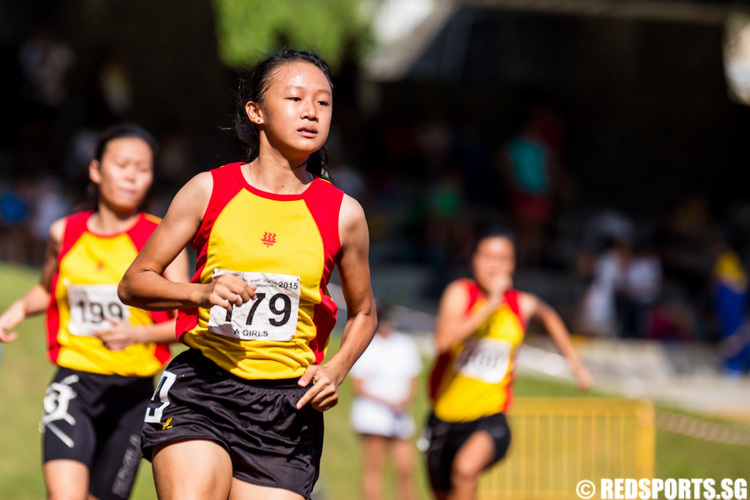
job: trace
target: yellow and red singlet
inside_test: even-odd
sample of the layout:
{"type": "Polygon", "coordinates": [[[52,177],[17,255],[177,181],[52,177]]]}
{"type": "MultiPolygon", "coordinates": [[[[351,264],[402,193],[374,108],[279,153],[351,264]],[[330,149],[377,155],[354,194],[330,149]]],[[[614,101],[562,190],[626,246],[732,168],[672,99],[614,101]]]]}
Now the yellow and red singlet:
{"type": "MultiPolygon", "coordinates": [[[[519,292],[511,290],[505,293],[504,301],[492,315],[468,338],[438,357],[431,373],[430,394],[434,414],[443,421],[454,422],[464,422],[506,411],[512,401],[512,383],[514,375],[514,357],[525,335],[525,323],[519,312],[518,303],[519,292]]],[[[474,281],[463,280],[469,299],[466,315],[485,305],[486,299],[474,281]]]]}
{"type": "Polygon", "coordinates": [[[58,266],[51,281],[51,298],[47,313],[48,357],[58,366],[99,374],[148,377],[157,373],[170,357],[168,345],[151,343],[134,344],[118,351],[110,351],[91,332],[111,327],[110,319],[136,325],[148,325],[169,320],[170,312],[150,312],[124,305],[117,296],[116,288],[125,272],[159,223],[160,218],[141,213],[130,230],[112,235],[99,235],[88,230],[87,223],[93,212],[88,211],[71,215],[66,219],[64,233],[58,258],[58,266]]]}
{"type": "Polygon", "coordinates": [[[328,294],[326,288],[341,248],[338,225],[343,192],[318,177],[299,195],[280,195],[260,191],[247,183],[241,171],[242,163],[232,163],[211,171],[213,178],[213,191],[201,225],[191,244],[199,252],[193,282],[209,283],[214,275],[231,273],[256,286],[256,299],[233,309],[231,313],[220,307],[179,310],[177,332],[184,343],[199,350],[223,369],[245,379],[279,379],[300,377],[310,365],[322,362],[331,332],[336,322],[337,307],[328,294]]]}

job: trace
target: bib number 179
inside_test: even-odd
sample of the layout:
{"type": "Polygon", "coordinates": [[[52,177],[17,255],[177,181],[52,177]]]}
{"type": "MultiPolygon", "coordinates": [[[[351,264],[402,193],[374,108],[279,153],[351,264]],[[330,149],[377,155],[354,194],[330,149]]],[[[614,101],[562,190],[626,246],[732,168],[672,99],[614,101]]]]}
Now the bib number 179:
{"type": "Polygon", "coordinates": [[[240,272],[217,270],[213,276],[227,273],[231,273],[251,285],[255,286],[255,299],[241,305],[233,307],[230,311],[220,306],[213,306],[210,311],[208,326],[211,332],[244,340],[290,341],[296,332],[301,289],[301,280],[299,276],[284,275],[272,273],[240,272]]]}
{"type": "MultiPolygon", "coordinates": [[[[277,327],[285,325],[289,320],[291,316],[292,302],[290,298],[282,293],[278,293],[273,295],[268,299],[267,304],[268,310],[276,316],[267,318],[270,325],[277,327]]],[[[263,305],[267,295],[266,293],[256,293],[256,298],[249,311],[245,323],[246,326],[252,326],[255,318],[256,311],[263,305]]],[[[233,316],[233,311],[227,311],[225,322],[232,322],[233,316]]]]}

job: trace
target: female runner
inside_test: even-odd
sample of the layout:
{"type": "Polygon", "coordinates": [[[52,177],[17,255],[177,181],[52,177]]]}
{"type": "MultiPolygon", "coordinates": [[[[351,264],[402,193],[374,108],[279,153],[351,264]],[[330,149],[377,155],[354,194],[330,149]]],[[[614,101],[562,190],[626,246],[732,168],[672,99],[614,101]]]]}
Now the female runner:
{"type": "MultiPolygon", "coordinates": [[[[159,219],[140,211],[152,181],[155,141],[149,133],[136,125],[122,124],[103,132],[98,141],[95,157],[90,163],[89,174],[98,191],[95,210],[77,213],[52,223],[40,281],[0,316],[0,342],[11,342],[18,337],[12,329],[27,317],[47,311],[48,358],[59,367],[44,397],[43,430],[43,471],[49,499],[68,498],[125,499],[129,497],[139,462],[139,446],[143,415],[153,390],[153,377],[169,359],[169,347],[163,343],[174,341],[175,321],[166,313],[152,313],[124,305],[116,295],[117,283],[158,224],[159,219]]],[[[174,281],[187,281],[187,257],[184,251],[164,273],[174,281]]]]}
{"type": "Polygon", "coordinates": [[[442,296],[435,328],[435,343],[439,355],[431,374],[430,387],[432,410],[426,428],[428,447],[426,454],[430,483],[436,499],[464,500],[476,498],[478,477],[481,472],[504,457],[510,442],[510,434],[505,413],[511,401],[515,354],[523,339],[526,326],[532,319],[539,319],[570,364],[581,389],[587,390],[592,384],[592,375],[581,362],[572,345],[568,331],[557,312],[534,295],[512,289],[512,275],[515,268],[515,247],[510,234],[495,230],[480,237],[472,254],[472,270],[474,279],[460,279],[448,285],[442,296]]]}
{"type": "Polygon", "coordinates": [[[175,197],[163,222],[125,275],[118,292],[126,303],[150,309],[179,308],[178,335],[190,348],[169,364],[146,413],[142,448],[145,457],[152,460],[157,492],[161,499],[308,499],[317,478],[323,440],[323,412],[338,403],[338,386],[373,337],[376,322],[368,263],[368,230],[361,206],[326,180],[324,148],[331,121],[333,91],[328,65],[315,54],[288,50],[261,60],[240,84],[236,127],[240,138],[249,146],[248,159],[196,175],[175,197]],[[339,352],[323,363],[337,308],[325,290],[335,264],[338,268],[348,313],[339,352]],[[161,273],[188,242],[198,251],[196,272],[190,284],[174,283],[161,273]]]}

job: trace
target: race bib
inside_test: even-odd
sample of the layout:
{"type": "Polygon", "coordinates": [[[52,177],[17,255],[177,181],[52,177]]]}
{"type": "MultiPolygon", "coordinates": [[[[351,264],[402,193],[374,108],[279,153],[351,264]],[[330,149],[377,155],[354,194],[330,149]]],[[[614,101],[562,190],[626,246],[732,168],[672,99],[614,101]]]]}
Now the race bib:
{"type": "Polygon", "coordinates": [[[244,340],[288,341],[295,337],[301,289],[301,278],[297,276],[269,273],[249,272],[239,272],[215,269],[214,278],[229,273],[256,287],[256,298],[238,307],[234,306],[231,312],[220,306],[213,306],[210,310],[208,326],[211,332],[244,340]]]}
{"type": "Polygon", "coordinates": [[[464,376],[488,383],[499,383],[506,377],[509,368],[512,349],[511,342],[499,339],[468,339],[456,362],[456,371],[464,376]]]}
{"type": "Polygon", "coordinates": [[[117,285],[112,284],[100,285],[73,285],[69,284],[66,286],[70,312],[70,317],[68,328],[70,334],[84,336],[92,336],[95,330],[103,330],[110,329],[114,326],[109,320],[114,320],[118,322],[129,324],[130,320],[130,309],[121,302],[117,294],[117,285]]]}

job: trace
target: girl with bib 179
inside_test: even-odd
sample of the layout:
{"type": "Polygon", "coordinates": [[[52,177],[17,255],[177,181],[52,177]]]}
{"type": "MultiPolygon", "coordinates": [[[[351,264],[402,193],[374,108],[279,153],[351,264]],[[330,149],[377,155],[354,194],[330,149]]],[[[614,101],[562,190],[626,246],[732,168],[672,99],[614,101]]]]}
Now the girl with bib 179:
{"type": "Polygon", "coordinates": [[[361,205],[327,181],[324,147],[332,119],[333,88],[327,64],[315,54],[288,50],[261,60],[240,84],[236,126],[239,137],[250,147],[246,161],[228,164],[193,177],[175,197],[162,223],[126,274],[118,289],[124,302],[154,310],[179,308],[178,336],[190,348],[175,358],[165,371],[145,416],[143,454],[152,461],[157,492],[161,499],[308,499],[317,480],[323,441],[323,412],[338,403],[338,386],[373,337],[376,321],[368,261],[368,230],[361,205]],[[338,269],[348,314],[339,351],[324,363],[327,344],[336,319],[337,307],[326,291],[334,266],[338,269]],[[175,283],[160,274],[187,243],[197,250],[196,272],[190,284],[175,283]]]}

